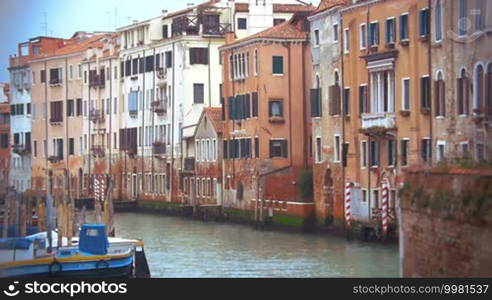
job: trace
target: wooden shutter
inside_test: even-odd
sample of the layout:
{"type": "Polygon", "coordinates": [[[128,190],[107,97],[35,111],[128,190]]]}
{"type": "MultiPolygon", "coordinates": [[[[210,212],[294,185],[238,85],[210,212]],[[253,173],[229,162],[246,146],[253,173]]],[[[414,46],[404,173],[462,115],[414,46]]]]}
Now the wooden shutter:
{"type": "Polygon", "coordinates": [[[258,115],[258,94],[257,92],[253,92],[252,95],[252,113],[253,117],[257,117],[258,115]]]}
{"type": "Polygon", "coordinates": [[[282,143],[282,155],[284,158],[288,158],[288,144],[287,140],[283,140],[282,143]]]}

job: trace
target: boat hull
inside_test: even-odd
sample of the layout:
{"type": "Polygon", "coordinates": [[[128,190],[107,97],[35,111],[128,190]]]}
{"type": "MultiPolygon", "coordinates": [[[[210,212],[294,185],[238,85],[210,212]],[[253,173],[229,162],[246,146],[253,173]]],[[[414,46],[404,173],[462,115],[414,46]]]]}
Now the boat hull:
{"type": "Polygon", "coordinates": [[[71,258],[70,260],[64,259],[44,259],[34,260],[30,262],[19,263],[9,267],[4,267],[0,269],[0,277],[54,277],[99,278],[114,278],[131,277],[133,273],[133,255],[126,255],[122,257],[108,259],[103,257],[94,260],[71,258]]]}

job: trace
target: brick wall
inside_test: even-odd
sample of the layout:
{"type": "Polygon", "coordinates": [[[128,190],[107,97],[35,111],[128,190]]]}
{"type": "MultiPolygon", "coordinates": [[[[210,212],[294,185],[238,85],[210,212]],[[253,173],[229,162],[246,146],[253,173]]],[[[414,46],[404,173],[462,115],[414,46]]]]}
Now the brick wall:
{"type": "Polygon", "coordinates": [[[492,172],[487,171],[452,169],[427,172],[416,172],[410,173],[404,187],[401,192],[401,236],[402,276],[407,277],[492,277],[492,172]]]}

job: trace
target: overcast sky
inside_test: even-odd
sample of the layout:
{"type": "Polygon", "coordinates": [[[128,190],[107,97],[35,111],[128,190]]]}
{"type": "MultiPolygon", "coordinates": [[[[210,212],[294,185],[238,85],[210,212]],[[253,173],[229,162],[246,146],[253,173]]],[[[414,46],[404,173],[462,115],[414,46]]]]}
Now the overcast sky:
{"type": "MultiPolygon", "coordinates": [[[[77,1],[71,0],[0,0],[0,40],[1,44],[0,51],[0,82],[8,82],[8,56],[17,52],[17,44],[35,36],[45,35],[64,38],[69,38],[75,31],[102,31],[113,30],[118,27],[128,24],[133,20],[143,20],[158,16],[163,9],[174,11],[186,7],[186,3],[200,3],[206,0],[100,0],[81,0],[77,1]],[[46,12],[47,29],[45,25],[45,14],[46,12]]],[[[312,0],[313,4],[317,4],[320,0],[312,0]]]]}

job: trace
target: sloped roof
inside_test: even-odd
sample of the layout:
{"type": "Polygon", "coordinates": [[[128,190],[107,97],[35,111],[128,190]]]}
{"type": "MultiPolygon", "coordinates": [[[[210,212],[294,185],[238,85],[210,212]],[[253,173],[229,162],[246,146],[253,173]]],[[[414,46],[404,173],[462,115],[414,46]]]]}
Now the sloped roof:
{"type": "Polygon", "coordinates": [[[316,9],[316,7],[315,7],[310,4],[306,5],[298,4],[273,4],[273,12],[278,13],[284,13],[305,12],[312,11],[316,9]]]}
{"type": "Polygon", "coordinates": [[[336,6],[343,5],[347,4],[349,2],[346,0],[322,0],[318,6],[318,8],[312,13],[316,14],[332,8],[336,6]]]}
{"type": "Polygon", "coordinates": [[[221,108],[211,107],[207,107],[209,108],[204,108],[204,113],[211,122],[215,129],[217,133],[222,133],[223,129],[222,122],[222,110],[221,108]]]}
{"type": "Polygon", "coordinates": [[[173,12],[168,14],[164,16],[164,18],[168,18],[177,16],[183,14],[187,13],[199,7],[209,7],[216,3],[220,1],[221,0],[211,0],[204,2],[190,7],[173,12]]]}
{"type": "Polygon", "coordinates": [[[67,44],[67,45],[56,50],[52,56],[59,56],[64,55],[81,52],[86,50],[91,47],[102,48],[103,44],[100,40],[109,35],[105,34],[100,34],[81,40],[75,39],[71,39],[67,44]]]}
{"type": "Polygon", "coordinates": [[[309,37],[309,33],[298,28],[299,25],[295,23],[298,21],[299,17],[303,18],[303,15],[309,14],[309,10],[308,12],[299,12],[294,15],[289,21],[283,22],[277,25],[255,34],[235,41],[231,43],[221,47],[228,47],[232,45],[236,45],[243,42],[258,39],[272,39],[295,40],[305,40],[309,37]]]}

